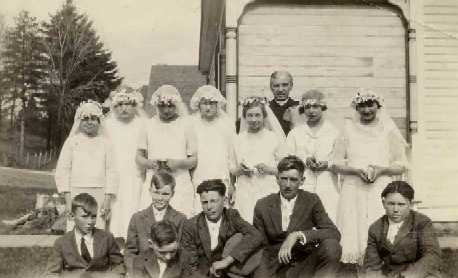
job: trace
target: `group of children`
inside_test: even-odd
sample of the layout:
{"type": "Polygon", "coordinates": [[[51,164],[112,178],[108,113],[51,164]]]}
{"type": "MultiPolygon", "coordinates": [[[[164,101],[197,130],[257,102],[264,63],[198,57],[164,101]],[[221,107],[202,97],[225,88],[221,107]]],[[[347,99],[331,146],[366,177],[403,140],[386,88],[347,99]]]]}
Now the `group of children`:
{"type": "MultiPolygon", "coordinates": [[[[96,228],[98,205],[94,197],[86,193],[80,193],[72,199],[70,216],[74,223],[74,229],[56,240],[46,271],[47,276],[80,277],[136,277],[140,278],[219,277],[253,277],[257,278],[276,277],[336,277],[341,256],[340,232],[331,220],[317,195],[300,189],[303,184],[305,163],[296,156],[287,156],[278,163],[277,183],[280,190],[257,201],[255,208],[253,225],[244,220],[236,210],[228,208],[225,203],[226,187],[222,180],[205,180],[197,188],[203,212],[189,219],[169,205],[175,190],[175,179],[169,172],[160,170],[153,175],[150,186],[151,206],[134,214],[130,220],[126,244],[122,251],[111,232],[96,228]]],[[[380,195],[386,213],[369,228],[369,238],[362,270],[359,274],[363,277],[440,277],[440,251],[430,219],[423,214],[410,210],[415,192],[407,182],[395,181],[388,184],[380,195]]]]}
{"type": "Polygon", "coordinates": [[[59,275],[73,277],[124,277],[128,272],[130,277],[143,277],[139,269],[137,260],[145,257],[137,258],[139,254],[145,254],[152,252],[151,245],[165,245],[161,241],[177,242],[180,237],[181,228],[186,218],[183,214],[175,210],[169,205],[169,201],[174,195],[175,181],[172,175],[164,171],[160,171],[153,176],[151,183],[150,192],[152,200],[151,206],[144,210],[138,212],[132,216],[129,226],[128,235],[125,246],[121,246],[110,232],[95,227],[99,210],[97,200],[88,193],[77,194],[71,201],[71,211],[68,215],[74,224],[74,228],[55,241],[53,251],[48,260],[46,276],[59,275]],[[155,229],[161,232],[164,228],[172,238],[160,240],[161,235],[155,235],[155,229]]]}

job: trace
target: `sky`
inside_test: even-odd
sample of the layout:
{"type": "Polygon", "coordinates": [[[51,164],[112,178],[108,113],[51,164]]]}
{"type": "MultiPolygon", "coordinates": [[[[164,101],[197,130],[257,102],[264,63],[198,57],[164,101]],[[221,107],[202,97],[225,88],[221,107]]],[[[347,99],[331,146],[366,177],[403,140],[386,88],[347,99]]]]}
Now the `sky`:
{"type": "MultiPolygon", "coordinates": [[[[198,61],[199,34],[200,30],[200,0],[73,0],[79,12],[86,13],[93,22],[97,33],[105,45],[106,49],[112,51],[112,59],[117,62],[120,75],[124,77],[124,84],[135,87],[148,84],[150,69],[151,65],[159,64],[182,65],[197,65],[198,61]]],[[[4,14],[7,25],[13,25],[15,16],[23,9],[27,10],[39,20],[49,20],[49,13],[54,14],[66,0],[0,0],[0,14],[4,14]]]]}

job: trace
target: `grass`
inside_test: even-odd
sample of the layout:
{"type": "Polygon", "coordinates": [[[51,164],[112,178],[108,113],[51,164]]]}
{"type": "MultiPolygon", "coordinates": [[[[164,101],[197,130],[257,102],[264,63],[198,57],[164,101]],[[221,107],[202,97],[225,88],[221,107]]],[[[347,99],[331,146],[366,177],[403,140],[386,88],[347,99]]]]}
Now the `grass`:
{"type": "MultiPolygon", "coordinates": [[[[0,186],[0,220],[8,219],[6,220],[14,219],[23,215],[33,209],[35,205],[36,201],[36,194],[51,194],[55,192],[55,190],[44,188],[26,188],[7,186],[0,186]]],[[[0,234],[8,234],[11,232],[10,228],[4,225],[0,221],[0,234]]]]}
{"type": "Polygon", "coordinates": [[[0,277],[5,278],[30,278],[41,277],[45,271],[47,260],[51,253],[51,248],[37,247],[22,247],[20,248],[0,248],[0,277]]]}
{"type": "Polygon", "coordinates": [[[52,174],[32,172],[27,170],[10,168],[0,168],[0,186],[11,186],[19,188],[35,188],[56,189],[54,179],[52,174]]]}
{"type": "MultiPolygon", "coordinates": [[[[0,248],[0,277],[5,278],[31,278],[40,277],[44,272],[48,258],[51,252],[51,248],[35,247],[24,248],[0,248]]],[[[448,277],[453,278],[458,277],[458,250],[453,250],[445,249],[443,252],[443,256],[445,268],[444,277],[448,277]]],[[[345,272],[346,276],[338,276],[347,278],[351,271],[345,272]]],[[[354,273],[349,277],[356,277],[354,273]]]]}

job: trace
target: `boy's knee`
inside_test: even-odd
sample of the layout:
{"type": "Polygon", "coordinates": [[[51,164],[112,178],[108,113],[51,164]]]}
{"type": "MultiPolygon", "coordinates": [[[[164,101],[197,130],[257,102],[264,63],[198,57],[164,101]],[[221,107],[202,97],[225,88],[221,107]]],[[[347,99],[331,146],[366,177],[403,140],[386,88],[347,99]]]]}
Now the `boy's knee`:
{"type": "Polygon", "coordinates": [[[320,257],[326,258],[329,261],[336,261],[336,262],[340,261],[341,256],[342,252],[342,248],[338,240],[334,239],[326,239],[321,242],[320,241],[319,250],[320,257]]]}

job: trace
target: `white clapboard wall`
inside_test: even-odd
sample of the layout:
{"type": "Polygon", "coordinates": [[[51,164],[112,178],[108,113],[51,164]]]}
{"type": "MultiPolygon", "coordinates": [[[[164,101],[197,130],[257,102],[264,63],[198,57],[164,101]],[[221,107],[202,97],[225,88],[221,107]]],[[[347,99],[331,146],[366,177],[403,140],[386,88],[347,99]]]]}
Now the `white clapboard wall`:
{"type": "Polygon", "coordinates": [[[418,196],[421,200],[420,208],[436,220],[451,221],[458,221],[458,0],[421,0],[416,22],[418,31],[419,55],[419,92],[421,96],[419,100],[419,145],[415,153],[418,158],[417,165],[417,182],[422,185],[418,196]]]}
{"type": "Polygon", "coordinates": [[[240,20],[238,31],[238,88],[239,100],[248,95],[258,95],[264,92],[270,94],[269,83],[270,74],[275,70],[288,70],[294,77],[293,95],[299,96],[308,89],[320,89],[328,96],[329,116],[336,120],[351,115],[350,100],[358,87],[371,88],[384,98],[389,111],[405,134],[407,109],[406,102],[406,53],[405,30],[400,19],[396,13],[390,10],[375,7],[295,5],[274,5],[260,4],[250,6],[240,20]]]}

